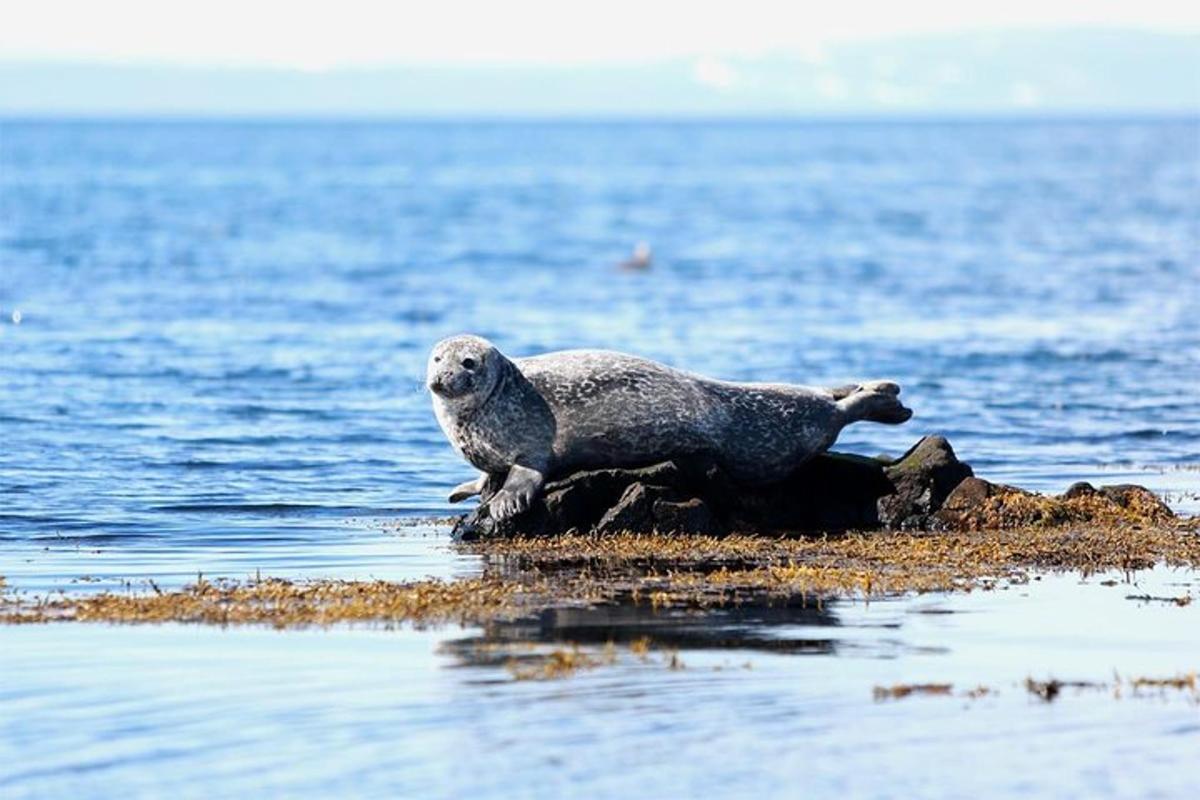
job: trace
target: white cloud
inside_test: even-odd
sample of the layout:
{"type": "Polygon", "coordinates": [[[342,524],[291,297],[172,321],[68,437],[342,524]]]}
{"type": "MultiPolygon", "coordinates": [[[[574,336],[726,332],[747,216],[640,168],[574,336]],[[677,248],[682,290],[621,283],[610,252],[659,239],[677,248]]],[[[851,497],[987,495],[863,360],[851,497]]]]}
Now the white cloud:
{"type": "Polygon", "coordinates": [[[699,83],[718,90],[727,90],[733,87],[737,80],[736,74],[732,67],[717,58],[705,57],[696,61],[693,66],[693,77],[699,83]]]}

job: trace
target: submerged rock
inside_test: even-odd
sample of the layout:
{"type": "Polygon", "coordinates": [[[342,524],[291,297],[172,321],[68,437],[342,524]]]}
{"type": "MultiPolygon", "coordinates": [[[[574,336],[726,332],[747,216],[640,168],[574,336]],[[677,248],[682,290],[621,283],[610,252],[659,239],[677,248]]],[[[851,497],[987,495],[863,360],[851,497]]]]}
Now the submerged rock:
{"type": "Polygon", "coordinates": [[[540,500],[527,512],[503,523],[490,519],[484,505],[457,521],[453,534],[460,539],[513,535],[544,536],[576,532],[607,534],[621,532],[698,534],[839,532],[849,530],[970,530],[1072,522],[1161,521],[1174,515],[1151,491],[1135,486],[1094,487],[1078,483],[1058,498],[1043,496],[976,478],[970,466],[959,460],[944,436],[925,436],[898,460],[826,452],[801,466],[785,480],[769,486],[744,487],[733,482],[715,463],[698,460],[685,463],[670,461],[641,468],[582,471],[548,483],[540,500]]]}

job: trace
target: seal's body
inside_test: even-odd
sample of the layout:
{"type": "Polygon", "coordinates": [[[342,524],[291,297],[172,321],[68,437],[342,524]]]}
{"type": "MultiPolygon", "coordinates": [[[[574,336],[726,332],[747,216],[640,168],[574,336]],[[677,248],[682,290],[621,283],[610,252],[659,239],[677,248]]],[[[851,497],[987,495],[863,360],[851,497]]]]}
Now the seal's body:
{"type": "Polygon", "coordinates": [[[898,400],[899,386],[879,381],[834,390],[785,384],[737,383],[714,380],[626,354],[591,350],[566,351],[510,360],[483,338],[457,335],[438,344],[431,355],[427,374],[437,418],[456,450],[484,473],[479,479],[460,486],[451,495],[452,502],[483,492],[493,518],[502,519],[527,509],[546,479],[583,468],[636,467],[680,457],[703,457],[714,460],[735,481],[757,485],[783,479],[800,464],[831,446],[843,426],[862,419],[897,425],[912,415],[898,400]]]}

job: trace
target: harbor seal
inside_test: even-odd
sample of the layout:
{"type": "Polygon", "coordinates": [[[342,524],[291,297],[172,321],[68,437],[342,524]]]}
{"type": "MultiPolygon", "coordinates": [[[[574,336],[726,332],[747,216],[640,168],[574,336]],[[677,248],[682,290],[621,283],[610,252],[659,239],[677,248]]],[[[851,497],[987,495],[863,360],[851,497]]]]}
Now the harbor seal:
{"type": "Polygon", "coordinates": [[[436,417],[453,447],[482,474],[454,489],[449,498],[453,503],[480,494],[493,519],[506,519],[527,510],[547,480],[583,468],[637,467],[680,457],[703,457],[715,461],[733,480],[751,485],[780,481],[806,460],[830,447],[844,425],[863,420],[899,425],[913,413],[899,402],[897,384],[882,380],[833,389],[784,384],[724,382],[623,353],[595,350],[564,351],[510,360],[484,338],[460,334],[435,345],[426,369],[436,417]]]}

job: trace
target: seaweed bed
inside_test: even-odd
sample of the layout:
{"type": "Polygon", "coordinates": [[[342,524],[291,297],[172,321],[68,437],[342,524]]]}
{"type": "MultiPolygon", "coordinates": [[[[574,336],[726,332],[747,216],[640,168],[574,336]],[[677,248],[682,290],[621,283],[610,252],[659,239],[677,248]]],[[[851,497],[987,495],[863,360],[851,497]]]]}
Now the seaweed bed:
{"type": "Polygon", "coordinates": [[[1075,570],[1087,574],[1111,570],[1135,571],[1159,564],[1195,568],[1200,565],[1200,518],[1162,522],[1035,526],[1013,529],[930,534],[921,532],[850,533],[794,538],[735,535],[721,537],[650,534],[572,535],[554,538],[506,538],[454,545],[482,557],[484,568],[480,577],[450,581],[424,580],[413,582],[257,579],[239,582],[199,580],[177,591],[162,591],[152,584],[146,592],[29,596],[9,590],[0,595],[0,622],[12,624],[48,622],[255,624],[285,628],[351,623],[431,625],[441,623],[484,625],[494,621],[530,618],[552,608],[629,604],[663,608],[703,609],[757,604],[767,606],[818,605],[828,597],[874,597],[907,592],[985,589],[1029,580],[1037,570],[1075,570]]]}

